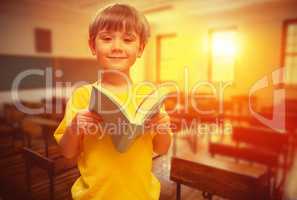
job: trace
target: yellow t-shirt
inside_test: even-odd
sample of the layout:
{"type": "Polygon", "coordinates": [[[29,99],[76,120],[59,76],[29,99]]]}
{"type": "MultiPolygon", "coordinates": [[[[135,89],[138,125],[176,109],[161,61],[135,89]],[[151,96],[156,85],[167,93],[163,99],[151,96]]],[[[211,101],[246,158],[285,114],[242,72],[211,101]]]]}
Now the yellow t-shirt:
{"type": "MultiPolygon", "coordinates": [[[[153,134],[142,134],[125,153],[119,153],[112,144],[111,137],[107,135],[101,138],[94,134],[84,136],[81,146],[81,153],[78,158],[78,167],[81,175],[75,182],[71,189],[73,200],[155,200],[159,199],[160,189],[160,184],[152,172],[152,160],[153,146],[152,144],[153,134]]],[[[58,127],[54,134],[55,139],[59,142],[66,128],[78,111],[88,108],[92,86],[97,84],[89,84],[81,87],[75,90],[67,104],[66,111],[64,118],[58,127]]],[[[120,100],[127,103],[128,110],[132,112],[136,110],[136,106],[143,99],[145,95],[150,93],[153,90],[146,88],[138,88],[136,97],[132,97],[135,103],[130,99],[126,101],[128,96],[126,92],[115,94],[120,100]]],[[[131,95],[136,90],[133,85],[131,95]]]]}

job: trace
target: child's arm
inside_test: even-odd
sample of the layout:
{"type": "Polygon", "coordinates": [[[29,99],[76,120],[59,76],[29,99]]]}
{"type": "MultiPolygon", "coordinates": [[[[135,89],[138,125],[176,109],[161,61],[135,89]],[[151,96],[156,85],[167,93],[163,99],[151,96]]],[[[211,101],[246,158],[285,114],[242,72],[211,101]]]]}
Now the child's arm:
{"type": "Polygon", "coordinates": [[[150,123],[153,124],[155,134],[153,138],[153,148],[154,152],[161,155],[166,154],[170,146],[171,140],[170,120],[169,116],[167,114],[161,113],[153,117],[153,118],[150,123]]]}
{"type": "Polygon", "coordinates": [[[88,111],[81,111],[83,112],[78,112],[74,118],[66,129],[64,134],[59,142],[59,146],[61,147],[62,155],[67,158],[70,159],[77,157],[80,154],[81,150],[81,143],[85,134],[93,134],[86,132],[90,129],[87,127],[93,124],[97,125],[99,124],[101,120],[99,116],[98,115],[88,111]]]}

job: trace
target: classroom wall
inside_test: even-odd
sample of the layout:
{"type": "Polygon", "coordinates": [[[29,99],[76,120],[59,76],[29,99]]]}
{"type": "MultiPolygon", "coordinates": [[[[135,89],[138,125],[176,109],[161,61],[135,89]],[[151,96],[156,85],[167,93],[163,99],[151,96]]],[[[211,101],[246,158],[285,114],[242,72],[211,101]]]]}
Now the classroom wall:
{"type": "MultiPolygon", "coordinates": [[[[235,79],[231,87],[227,87],[224,93],[227,98],[233,95],[247,94],[251,86],[258,80],[275,69],[280,65],[280,53],[282,22],[286,19],[297,18],[297,1],[276,1],[272,3],[263,3],[230,11],[205,13],[181,12],[176,12],[172,9],[161,14],[148,13],[147,16],[151,24],[152,30],[152,35],[143,55],[132,68],[132,77],[138,81],[145,80],[156,81],[156,37],[161,34],[176,33],[177,37],[178,47],[176,50],[177,61],[177,65],[181,67],[187,66],[188,70],[190,86],[194,84],[199,80],[207,80],[208,56],[208,31],[212,28],[219,28],[233,26],[237,27],[240,40],[238,56],[235,71],[235,79]]],[[[0,54],[11,55],[47,56],[52,57],[93,59],[89,51],[87,43],[87,30],[88,24],[93,14],[74,11],[70,9],[63,9],[53,8],[49,6],[33,4],[24,4],[18,2],[16,3],[3,4],[0,9],[0,36],[0,54]],[[53,49],[51,54],[36,53],[34,46],[34,27],[44,28],[48,28],[52,30],[53,49]]],[[[256,93],[263,105],[272,104],[272,88],[267,88],[256,93]]],[[[4,101],[9,101],[8,93],[0,92],[0,103],[4,101]]],[[[38,89],[25,91],[32,96],[42,96],[38,89]]],[[[295,97],[296,89],[290,89],[288,96],[295,97]]]]}
{"type": "MultiPolygon", "coordinates": [[[[91,55],[88,45],[88,29],[89,23],[93,17],[94,13],[88,13],[75,11],[70,8],[65,8],[53,7],[45,2],[35,3],[28,3],[13,1],[4,1],[0,8],[0,45],[0,73],[3,77],[0,91],[0,104],[6,102],[12,102],[13,98],[10,91],[11,82],[13,77],[16,77],[18,70],[21,72],[27,69],[42,69],[47,67],[51,67],[54,73],[58,69],[63,71],[63,77],[56,81],[69,81],[73,84],[83,78],[88,82],[92,82],[96,81],[97,76],[95,77],[96,66],[95,57],[91,55]],[[52,53],[41,53],[35,51],[34,32],[35,28],[43,28],[51,30],[52,34],[52,53]],[[43,66],[31,66],[30,63],[37,63],[34,61],[41,58],[46,61],[39,64],[43,66]],[[22,67],[18,60],[24,60],[22,67]]],[[[56,96],[64,95],[68,96],[72,93],[59,92],[64,89],[58,87],[50,88],[45,88],[44,86],[38,87],[39,82],[45,80],[35,80],[33,76],[30,84],[28,84],[20,90],[20,99],[27,101],[31,99],[31,101],[38,101],[44,98],[49,98],[47,94],[52,94],[56,96]]],[[[145,77],[144,63],[145,51],[143,57],[137,61],[131,72],[132,78],[136,81],[142,81],[145,77]]]]}
{"type": "MultiPolygon", "coordinates": [[[[81,28],[82,27],[86,27],[88,23],[88,16],[84,15],[79,15],[75,12],[52,7],[44,4],[42,5],[26,3],[14,1],[4,1],[0,8],[0,36],[0,53],[4,59],[11,56],[17,59],[23,58],[29,61],[23,65],[33,62],[40,57],[43,57],[48,60],[51,65],[41,66],[39,67],[53,67],[53,60],[58,57],[71,58],[93,59],[88,49],[87,40],[87,29],[81,28]],[[41,28],[50,29],[52,33],[52,53],[39,53],[35,51],[34,32],[34,28],[41,28]]],[[[45,94],[52,92],[53,88],[31,88],[25,88],[19,91],[20,99],[27,101],[39,101],[43,98],[49,97],[45,94]]],[[[4,66],[2,61],[1,74],[6,76],[12,73],[12,71],[17,72],[13,68],[19,67],[19,69],[28,68],[28,69],[32,66],[15,66],[13,61],[11,67],[8,63],[4,66]]],[[[7,102],[11,102],[13,99],[11,91],[9,89],[5,90],[0,90],[0,103],[7,102]]]]}
{"type": "Polygon", "coordinates": [[[89,51],[87,42],[88,34],[88,29],[87,29],[90,16],[85,15],[85,14],[59,8],[54,8],[45,4],[34,4],[18,2],[13,3],[14,1],[7,4],[5,0],[0,11],[0,27],[1,25],[0,34],[1,34],[0,41],[1,44],[0,49],[0,54],[25,55],[44,56],[44,55],[68,57],[86,57],[91,58],[91,55],[89,51]],[[44,28],[52,30],[52,53],[49,54],[37,53],[34,47],[34,28],[44,28]]]}
{"type": "MultiPolygon", "coordinates": [[[[266,75],[269,75],[269,84],[271,84],[271,72],[280,66],[280,56],[281,42],[282,24],[285,19],[297,18],[297,1],[276,1],[272,3],[263,3],[242,8],[231,11],[205,14],[178,15],[179,19],[169,18],[161,21],[164,23],[156,25],[155,33],[160,35],[170,33],[176,33],[178,46],[176,53],[178,64],[182,69],[186,65],[189,70],[190,85],[202,80],[207,80],[208,54],[208,31],[213,28],[236,27],[238,32],[239,40],[239,47],[236,66],[235,67],[235,79],[231,87],[227,87],[224,93],[227,98],[234,95],[248,94],[252,85],[258,80],[262,78],[266,75]]],[[[270,87],[257,91],[256,95],[259,99],[259,103],[264,106],[271,105],[273,99],[272,94],[273,88],[270,87]]],[[[294,98],[297,94],[295,88],[287,91],[287,97],[294,98]]]]}

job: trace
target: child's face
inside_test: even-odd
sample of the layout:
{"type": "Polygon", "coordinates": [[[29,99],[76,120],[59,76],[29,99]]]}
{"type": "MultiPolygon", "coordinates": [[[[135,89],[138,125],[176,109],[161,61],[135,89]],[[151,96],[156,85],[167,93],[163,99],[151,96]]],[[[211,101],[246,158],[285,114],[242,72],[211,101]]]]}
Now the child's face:
{"type": "Polygon", "coordinates": [[[94,44],[90,44],[93,55],[96,55],[99,66],[105,68],[103,69],[108,69],[124,71],[128,70],[135,62],[137,57],[140,57],[143,51],[143,47],[140,44],[140,39],[138,34],[134,31],[130,32],[120,31],[114,31],[100,30],[96,36],[94,44]]]}

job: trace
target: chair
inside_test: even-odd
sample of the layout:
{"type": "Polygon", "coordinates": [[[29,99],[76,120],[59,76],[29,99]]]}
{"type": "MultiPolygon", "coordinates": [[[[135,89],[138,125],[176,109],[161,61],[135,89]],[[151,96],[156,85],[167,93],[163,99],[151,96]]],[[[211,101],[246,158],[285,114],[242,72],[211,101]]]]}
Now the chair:
{"type": "Polygon", "coordinates": [[[23,120],[22,126],[22,130],[26,138],[26,147],[23,148],[23,153],[26,166],[26,180],[28,188],[27,189],[29,195],[32,195],[32,189],[31,191],[32,183],[32,168],[37,167],[46,171],[48,175],[49,181],[49,195],[51,200],[54,200],[55,196],[54,194],[55,190],[54,186],[55,184],[55,177],[67,171],[76,167],[76,161],[64,158],[60,152],[59,146],[54,142],[52,143],[48,140],[53,140],[52,134],[55,128],[45,129],[40,125],[36,123],[29,118],[23,120]],[[49,131],[49,133],[44,133],[44,131],[49,131]],[[37,140],[41,141],[41,143],[37,143],[37,140]],[[36,143],[33,143],[34,140],[36,143]]]}
{"type": "Polygon", "coordinates": [[[1,136],[11,138],[11,142],[10,146],[12,147],[12,150],[14,150],[16,141],[20,136],[22,140],[23,145],[24,143],[23,138],[20,130],[20,126],[21,122],[25,115],[25,114],[17,109],[14,105],[10,104],[4,104],[3,107],[3,116],[1,119],[0,124],[0,128],[1,136]]]}
{"type": "Polygon", "coordinates": [[[32,183],[32,168],[37,167],[46,171],[49,179],[49,192],[50,200],[54,200],[55,198],[55,177],[67,171],[76,167],[76,161],[74,160],[68,160],[62,157],[57,157],[54,159],[44,156],[39,153],[38,152],[24,146],[23,150],[23,154],[25,162],[26,168],[26,174],[27,190],[30,196],[32,196],[32,189],[31,191],[32,183]]]}

